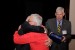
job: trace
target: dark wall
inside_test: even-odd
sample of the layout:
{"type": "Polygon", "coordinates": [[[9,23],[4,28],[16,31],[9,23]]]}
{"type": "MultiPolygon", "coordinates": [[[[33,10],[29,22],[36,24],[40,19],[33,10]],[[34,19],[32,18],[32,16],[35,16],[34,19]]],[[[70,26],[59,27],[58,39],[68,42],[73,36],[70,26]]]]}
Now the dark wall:
{"type": "MultiPolygon", "coordinates": [[[[65,8],[66,18],[68,21],[69,19],[69,0],[54,0],[40,1],[36,0],[35,2],[35,0],[31,1],[27,0],[18,0],[17,3],[18,1],[17,6],[18,4],[17,10],[18,8],[18,15],[24,16],[23,15],[26,17],[32,13],[38,13],[39,14],[43,17],[44,21],[43,19],[44,23],[43,21],[44,25],[46,21],[48,18],[54,18],[55,16],[55,9],[59,6],[61,6],[65,8]]],[[[64,18],[65,18],[65,17],[64,16],[64,18]]]]}

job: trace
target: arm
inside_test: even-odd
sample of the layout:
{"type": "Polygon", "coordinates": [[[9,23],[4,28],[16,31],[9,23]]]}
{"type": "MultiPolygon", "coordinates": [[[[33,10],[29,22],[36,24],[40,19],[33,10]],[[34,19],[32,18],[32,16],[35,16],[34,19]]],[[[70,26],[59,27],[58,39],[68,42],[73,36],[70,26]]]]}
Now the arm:
{"type": "Polygon", "coordinates": [[[71,22],[69,22],[67,30],[66,41],[69,42],[70,42],[71,38],[71,22]]]}
{"type": "Polygon", "coordinates": [[[45,25],[47,29],[48,39],[47,41],[46,39],[45,45],[50,46],[51,46],[53,42],[52,39],[49,38],[49,34],[51,31],[49,27],[49,20],[48,20],[45,25]]]}
{"type": "Polygon", "coordinates": [[[66,25],[67,23],[67,33],[68,34],[64,35],[63,36],[62,42],[68,42],[68,44],[71,40],[71,22],[67,22],[66,25]]]}
{"type": "Polygon", "coordinates": [[[23,44],[30,43],[30,38],[28,34],[25,34],[21,36],[18,34],[18,31],[15,31],[13,38],[14,43],[17,44],[23,44]]]}
{"type": "Polygon", "coordinates": [[[50,27],[49,22],[49,20],[48,20],[45,25],[46,25],[47,31],[48,36],[51,31],[49,27],[50,27]]]}
{"type": "Polygon", "coordinates": [[[44,28],[40,26],[35,26],[31,25],[27,22],[25,22],[21,25],[21,29],[19,30],[19,34],[22,35],[28,32],[38,32],[43,33],[44,32],[44,28]]]}

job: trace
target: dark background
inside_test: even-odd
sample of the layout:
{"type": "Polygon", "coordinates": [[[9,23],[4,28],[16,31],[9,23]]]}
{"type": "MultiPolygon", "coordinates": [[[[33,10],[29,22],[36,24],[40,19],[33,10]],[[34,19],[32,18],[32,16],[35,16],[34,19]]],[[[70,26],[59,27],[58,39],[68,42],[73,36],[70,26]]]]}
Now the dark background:
{"type": "Polygon", "coordinates": [[[18,26],[23,23],[27,16],[33,13],[37,13],[41,15],[43,18],[43,25],[45,25],[45,21],[46,23],[47,19],[56,17],[55,16],[54,13],[55,15],[55,9],[59,6],[61,6],[65,8],[65,12],[66,14],[64,18],[68,20],[69,20],[69,3],[70,5],[69,0],[47,0],[43,1],[35,0],[30,1],[28,0],[7,0],[5,1],[3,0],[1,4],[1,14],[0,21],[1,19],[0,24],[1,22],[0,26],[1,30],[0,33],[1,31],[1,37],[0,35],[1,39],[1,43],[0,41],[1,45],[1,48],[4,49],[10,50],[14,50],[15,46],[15,44],[13,42],[13,34],[16,29],[17,31],[18,26]]]}

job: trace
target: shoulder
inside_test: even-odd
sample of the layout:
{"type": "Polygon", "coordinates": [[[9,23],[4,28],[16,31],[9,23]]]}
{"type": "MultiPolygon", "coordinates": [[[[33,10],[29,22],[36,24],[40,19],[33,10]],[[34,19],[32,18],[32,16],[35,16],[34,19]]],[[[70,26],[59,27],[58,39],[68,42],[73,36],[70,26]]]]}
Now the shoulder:
{"type": "Polygon", "coordinates": [[[63,20],[65,24],[70,25],[71,25],[71,21],[67,20],[63,19],[65,20],[63,20]]]}
{"type": "Polygon", "coordinates": [[[64,22],[67,23],[71,23],[71,21],[67,20],[64,19],[64,22]]]}

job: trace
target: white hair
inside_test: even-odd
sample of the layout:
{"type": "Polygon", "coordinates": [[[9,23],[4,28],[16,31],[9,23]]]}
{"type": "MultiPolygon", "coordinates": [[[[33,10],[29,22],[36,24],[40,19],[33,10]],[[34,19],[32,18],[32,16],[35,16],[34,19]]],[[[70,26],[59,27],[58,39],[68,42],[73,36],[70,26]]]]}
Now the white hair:
{"type": "Polygon", "coordinates": [[[37,23],[36,27],[37,26],[41,26],[42,24],[42,20],[43,20],[41,16],[38,14],[32,14],[29,16],[33,17],[33,20],[32,21],[37,23]]]}
{"type": "Polygon", "coordinates": [[[62,7],[57,7],[56,12],[60,12],[59,11],[64,13],[64,8],[62,7]]]}

